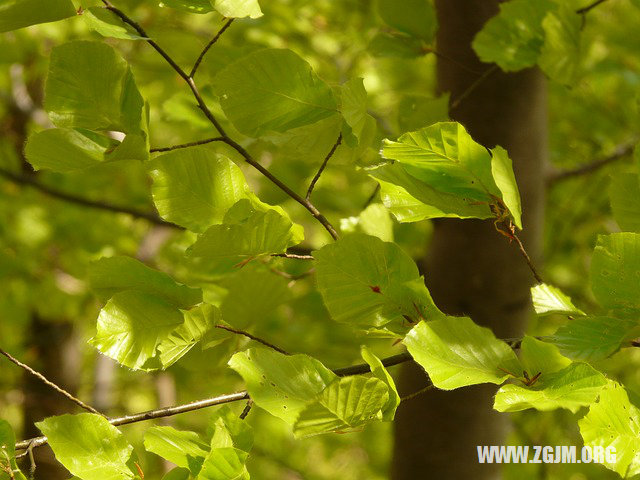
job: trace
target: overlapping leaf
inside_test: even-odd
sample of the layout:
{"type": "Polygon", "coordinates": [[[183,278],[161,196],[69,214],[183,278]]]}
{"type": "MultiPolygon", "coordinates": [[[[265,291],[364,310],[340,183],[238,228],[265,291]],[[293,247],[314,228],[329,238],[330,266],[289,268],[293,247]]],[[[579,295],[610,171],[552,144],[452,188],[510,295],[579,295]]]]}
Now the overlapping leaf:
{"type": "Polygon", "coordinates": [[[73,3],[69,0],[10,0],[3,2],[0,6],[0,32],[5,32],[18,29],[32,25],[51,22],[74,16],[76,13],[73,3]]]}
{"type": "Polygon", "coordinates": [[[389,211],[381,204],[373,203],[365,208],[358,217],[350,217],[341,219],[340,226],[341,231],[345,233],[354,233],[358,232],[377,237],[386,242],[392,242],[394,237],[393,230],[393,222],[389,215],[389,211]]]}
{"type": "Polygon", "coordinates": [[[118,429],[110,424],[106,418],[96,414],[83,413],[76,415],[65,415],[50,417],[36,424],[43,434],[47,436],[48,442],[54,452],[57,460],[74,475],[83,480],[114,480],[133,479],[134,475],[127,465],[133,449],[118,429]]]}
{"type": "Polygon", "coordinates": [[[409,332],[403,341],[415,361],[423,367],[436,387],[446,390],[482,383],[490,383],[499,384],[509,377],[506,371],[516,374],[521,368],[518,360],[512,350],[505,342],[498,340],[488,328],[477,326],[469,317],[449,317],[440,320],[422,321],[409,332]]]}
{"type": "Polygon", "coordinates": [[[383,365],[381,360],[377,357],[364,345],[361,349],[361,354],[366,363],[370,366],[372,375],[385,383],[388,388],[388,399],[386,404],[381,409],[382,420],[387,421],[392,421],[394,418],[396,410],[401,401],[400,397],[397,391],[394,380],[383,365]]]}
{"type": "Polygon", "coordinates": [[[146,431],[144,437],[144,445],[146,450],[156,454],[180,467],[189,469],[193,474],[197,474],[200,470],[205,457],[208,455],[209,449],[207,444],[203,442],[199,435],[191,431],[181,431],[169,426],[155,426],[146,431]]]}
{"type": "Polygon", "coordinates": [[[562,314],[565,315],[584,315],[584,312],[574,306],[569,297],[556,287],[542,283],[531,288],[531,292],[534,309],[538,315],[562,314]]]}
{"type": "Polygon", "coordinates": [[[315,75],[309,64],[290,50],[266,49],[251,53],[226,67],[214,78],[214,86],[221,99],[222,108],[229,119],[240,132],[253,137],[258,137],[273,132],[281,132],[311,124],[331,116],[337,114],[337,104],[330,87],[315,75]]]}
{"type": "Polygon", "coordinates": [[[108,37],[131,40],[139,40],[143,39],[135,29],[129,25],[123,22],[121,18],[111,11],[102,7],[88,7],[83,13],[83,18],[90,28],[94,30],[104,37],[108,37]]]}
{"type": "Polygon", "coordinates": [[[258,18],[263,15],[259,4],[257,0],[211,0],[211,3],[216,11],[218,11],[223,17],[232,18],[244,18],[242,17],[258,18]]]}

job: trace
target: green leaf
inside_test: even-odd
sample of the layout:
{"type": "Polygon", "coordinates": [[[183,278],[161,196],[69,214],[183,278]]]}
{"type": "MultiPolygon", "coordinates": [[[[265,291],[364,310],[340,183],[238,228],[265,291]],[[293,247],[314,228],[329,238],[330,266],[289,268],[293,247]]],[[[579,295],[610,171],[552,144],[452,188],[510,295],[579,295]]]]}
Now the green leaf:
{"type": "Polygon", "coordinates": [[[57,460],[74,475],[83,480],[119,480],[135,478],[127,464],[133,449],[118,429],[110,424],[107,419],[97,414],[82,413],[77,415],[64,415],[47,418],[35,424],[47,438],[57,460]]]}
{"type": "Polygon", "coordinates": [[[635,310],[640,309],[640,258],[640,234],[630,233],[616,233],[608,235],[599,235],[592,259],[591,268],[591,288],[596,298],[604,307],[616,310],[635,310]]]}
{"type": "Polygon", "coordinates": [[[384,204],[399,222],[415,222],[427,219],[448,217],[453,218],[478,218],[482,219],[494,217],[488,204],[476,202],[469,198],[464,198],[437,190],[431,185],[419,180],[406,172],[403,166],[397,163],[368,168],[369,175],[378,181],[381,187],[380,196],[384,204]]]}
{"type": "Polygon", "coordinates": [[[608,317],[582,317],[573,320],[560,327],[549,340],[558,347],[563,354],[572,359],[591,362],[601,360],[610,356],[619,350],[623,342],[628,341],[640,335],[640,331],[637,320],[627,320],[608,317]]]}
{"type": "Polygon", "coordinates": [[[386,404],[381,409],[383,421],[393,421],[396,410],[401,401],[400,397],[398,393],[393,379],[384,366],[379,358],[374,355],[366,346],[361,346],[361,356],[370,367],[372,375],[385,383],[388,389],[388,399],[386,404]]]}
{"type": "Polygon", "coordinates": [[[351,234],[315,252],[318,288],[330,313],[334,320],[358,325],[379,327],[393,321],[401,323],[405,321],[405,316],[414,317],[418,313],[427,319],[437,311],[425,286],[422,290],[416,290],[407,284],[420,278],[417,267],[411,258],[394,243],[383,242],[375,237],[359,234],[351,234]]]}
{"type": "Polygon", "coordinates": [[[26,480],[26,478],[20,471],[15,460],[15,444],[16,442],[15,435],[10,425],[7,421],[0,419],[0,480],[26,480]],[[11,471],[12,475],[11,477],[6,471],[11,471]]]}
{"type": "Polygon", "coordinates": [[[469,385],[484,383],[500,384],[509,376],[503,370],[516,374],[521,371],[521,366],[511,348],[504,342],[496,338],[491,330],[477,325],[467,317],[448,317],[442,320],[422,321],[409,332],[403,342],[416,362],[424,368],[435,386],[445,390],[450,390],[469,385]]]}
{"type": "Polygon", "coordinates": [[[190,431],[181,431],[169,426],[156,426],[148,429],[144,435],[144,445],[146,450],[156,454],[180,467],[187,468],[195,475],[200,471],[203,462],[209,451],[208,445],[202,441],[197,433],[190,431]]]}
{"type": "Polygon", "coordinates": [[[337,113],[337,104],[330,87],[316,76],[309,64],[291,50],[266,49],[253,52],[231,64],[218,73],[214,80],[214,86],[221,99],[221,105],[228,118],[239,131],[249,136],[258,137],[271,132],[284,132],[290,129],[311,124],[331,116],[337,113]]]}
{"type": "Polygon", "coordinates": [[[394,237],[393,232],[393,222],[389,215],[389,211],[381,204],[371,204],[364,209],[358,217],[350,217],[341,219],[340,226],[341,231],[347,233],[354,233],[358,232],[377,237],[386,242],[392,242],[394,237]]]}
{"type": "Polygon", "coordinates": [[[210,423],[213,430],[211,445],[216,448],[232,446],[246,452],[250,451],[253,445],[253,431],[246,421],[239,418],[228,406],[224,406],[216,411],[215,415],[210,423]],[[220,440],[223,436],[228,437],[231,442],[228,444],[222,444],[220,440]]]}
{"type": "Polygon", "coordinates": [[[290,424],[294,423],[299,413],[336,378],[336,375],[314,358],[302,354],[287,356],[265,348],[253,348],[243,352],[237,353],[229,360],[229,366],[242,376],[247,386],[247,390],[257,406],[290,424]]]}
{"type": "Polygon", "coordinates": [[[573,315],[584,315],[584,312],[574,306],[570,298],[559,289],[553,286],[544,283],[538,284],[531,288],[531,292],[533,304],[536,314],[543,316],[552,314],[573,315]]]}
{"type": "Polygon", "coordinates": [[[249,480],[249,475],[246,470],[245,463],[248,456],[247,452],[231,447],[225,448],[213,448],[205,459],[201,470],[196,479],[201,480],[249,480]]]}
{"type": "Polygon", "coordinates": [[[161,480],[190,480],[190,474],[189,470],[178,467],[176,467],[163,476],[161,480]]]}
{"type": "Polygon", "coordinates": [[[510,213],[516,227],[522,230],[522,223],[521,218],[522,212],[520,196],[511,161],[506,150],[499,146],[491,149],[491,165],[492,175],[498,188],[501,193],[500,197],[510,213]]]}
{"type": "MultiPolygon", "coordinates": [[[[521,343],[520,350],[520,359],[522,366],[531,378],[540,373],[545,374],[554,372],[562,369],[568,366],[572,362],[567,358],[562,356],[555,345],[549,344],[529,336],[525,336],[521,343]]],[[[520,372],[511,372],[517,374],[520,372]]]]}
{"type": "Polygon", "coordinates": [[[543,373],[531,387],[509,384],[502,386],[496,395],[493,409],[503,412],[519,411],[532,408],[542,411],[547,411],[559,408],[565,408],[575,413],[582,406],[590,405],[596,398],[607,381],[603,374],[597,371],[587,364],[579,363],[574,363],[559,371],[547,374],[543,373]]]}
{"type": "Polygon", "coordinates": [[[385,23],[393,28],[429,43],[433,41],[438,26],[435,9],[429,0],[405,0],[400,7],[395,0],[378,0],[378,12],[385,23]]]}
{"type": "Polygon", "coordinates": [[[244,18],[242,17],[258,18],[263,15],[257,0],[210,0],[213,6],[223,17],[232,18],[244,18]]]}
{"type": "Polygon", "coordinates": [[[373,38],[369,44],[368,49],[373,56],[380,57],[415,58],[425,56],[426,52],[422,41],[416,38],[400,34],[394,34],[383,32],[379,32],[373,38]]]}
{"type": "Polygon", "coordinates": [[[0,33],[18,29],[32,25],[56,21],[76,15],[76,11],[73,4],[70,0],[4,0],[0,6],[0,33]]]}
{"type": "Polygon", "coordinates": [[[155,295],[180,308],[189,308],[202,302],[202,291],[198,288],[194,288],[178,283],[165,273],[152,269],[134,258],[123,256],[116,256],[112,257],[104,257],[92,264],[89,274],[90,287],[102,301],[106,301],[118,292],[127,291],[136,291],[155,295]]]}
{"type": "Polygon", "coordinates": [[[144,370],[158,368],[158,364],[146,363],[156,357],[158,345],[177,327],[182,324],[184,320],[180,311],[175,307],[162,298],[150,294],[133,291],[125,291],[115,294],[100,312],[97,323],[97,333],[90,341],[100,352],[114,359],[123,365],[133,369],[140,369],[144,370]]]}
{"type": "Polygon", "coordinates": [[[197,147],[177,150],[158,157],[147,163],[153,183],[152,192],[155,205],[162,218],[196,232],[203,232],[209,225],[221,223],[227,210],[240,199],[249,198],[250,192],[241,170],[229,159],[203,147],[197,147]]]}
{"type": "Polygon", "coordinates": [[[500,13],[488,21],[472,41],[472,46],[479,58],[486,63],[497,63],[503,71],[514,71],[533,66],[537,61],[545,40],[545,32],[542,24],[547,12],[555,8],[555,4],[549,0],[512,0],[500,4],[500,13]]]}
{"type": "Polygon", "coordinates": [[[184,323],[179,326],[169,334],[167,338],[163,340],[158,344],[157,349],[159,353],[159,358],[163,369],[167,368],[176,362],[186,354],[212,330],[215,326],[221,322],[222,317],[219,308],[204,303],[184,312],[184,323]]]}
{"type": "Polygon", "coordinates": [[[146,38],[139,35],[135,29],[121,20],[115,13],[103,7],[90,7],[83,12],[83,17],[90,28],[105,37],[109,37],[130,40],[141,40],[146,38]]]}
{"type": "Polygon", "coordinates": [[[364,87],[363,79],[355,77],[348,81],[340,87],[341,101],[340,110],[348,128],[345,136],[345,143],[352,147],[356,146],[362,137],[366,122],[369,116],[367,112],[367,93],[364,87]]]}
{"type": "Polygon", "coordinates": [[[387,385],[377,378],[366,378],[359,376],[338,378],[333,382],[320,394],[318,398],[301,411],[294,425],[294,432],[296,436],[301,437],[336,431],[345,432],[364,425],[379,417],[381,410],[388,401],[389,394],[387,385]]]}
{"type": "Polygon", "coordinates": [[[615,471],[624,477],[632,476],[638,473],[638,465],[640,461],[640,410],[630,402],[626,391],[621,385],[611,381],[605,389],[601,390],[598,402],[591,405],[587,414],[578,423],[584,444],[589,446],[614,447],[616,455],[616,461],[612,463],[605,462],[606,467],[615,471]]]}
{"type": "Polygon", "coordinates": [[[611,206],[615,220],[623,231],[640,233],[640,177],[634,173],[617,173],[611,177],[611,183],[609,191],[611,206]]]}
{"type": "Polygon", "coordinates": [[[293,224],[288,216],[282,209],[265,207],[258,204],[253,205],[248,199],[242,199],[229,209],[222,225],[213,225],[207,229],[187,251],[188,256],[199,259],[207,265],[215,265],[222,261],[226,261],[231,266],[265,255],[285,252],[288,247],[298,244],[303,240],[302,227],[293,224]]]}
{"type": "Polygon", "coordinates": [[[571,5],[561,3],[556,10],[548,12],[542,23],[545,37],[538,61],[539,67],[553,80],[571,87],[576,81],[581,54],[580,32],[582,24],[581,17],[571,5]]]}
{"type": "MultiPolygon", "coordinates": [[[[59,127],[80,128],[97,131],[118,131],[130,135],[130,139],[123,141],[123,147],[127,147],[122,155],[129,159],[135,151],[135,157],[145,161],[148,157],[147,116],[145,103],[139,91],[127,62],[111,47],[104,43],[96,42],[77,41],[64,44],[56,47],[52,50],[45,92],[44,106],[54,124],[59,127]]],[[[114,153],[114,159],[121,159],[114,153]]]]}
{"type": "Polygon", "coordinates": [[[213,11],[213,7],[210,0],[163,0],[160,5],[188,12],[190,13],[203,14],[213,11]]]}
{"type": "MultiPolygon", "coordinates": [[[[396,141],[384,140],[382,154],[386,158],[400,162],[408,174],[442,192],[481,202],[493,203],[492,195],[501,198],[501,193],[496,184],[492,175],[492,165],[491,156],[485,148],[474,141],[461,124],[454,122],[443,122],[403,135],[396,141]]],[[[506,167],[505,162],[501,162],[501,167],[506,167]]]]}

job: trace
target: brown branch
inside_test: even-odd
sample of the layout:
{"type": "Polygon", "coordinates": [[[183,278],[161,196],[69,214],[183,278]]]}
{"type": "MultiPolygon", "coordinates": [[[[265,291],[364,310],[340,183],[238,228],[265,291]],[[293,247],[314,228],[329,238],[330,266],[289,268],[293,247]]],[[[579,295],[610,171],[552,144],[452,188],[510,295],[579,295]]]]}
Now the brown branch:
{"type": "Polygon", "coordinates": [[[450,109],[452,110],[458,107],[462,101],[466,99],[471,93],[491,75],[498,70],[498,65],[493,65],[483,72],[481,76],[476,79],[470,86],[451,102],[450,109]]]}
{"type": "Polygon", "coordinates": [[[43,375],[27,365],[18,360],[7,352],[0,348],[0,353],[13,363],[27,372],[37,378],[45,384],[85,410],[95,414],[102,415],[98,410],[80,400],[70,393],[49,380],[43,375]]]}
{"type": "Polygon", "coordinates": [[[91,200],[77,195],[66,193],[41,183],[35,178],[31,176],[17,174],[0,167],[0,176],[1,176],[16,184],[27,186],[35,189],[47,195],[67,202],[86,207],[118,213],[123,213],[139,219],[143,219],[153,224],[166,226],[177,229],[183,229],[179,226],[165,221],[155,214],[141,211],[128,207],[115,205],[100,201],[91,200]]]}
{"type": "Polygon", "coordinates": [[[150,153],[162,152],[166,152],[178,149],[186,148],[194,146],[202,145],[214,142],[224,141],[224,137],[215,137],[206,139],[167,147],[155,148],[150,149],[150,153]]]}
{"type": "Polygon", "coordinates": [[[272,254],[271,256],[291,259],[308,260],[315,260],[315,258],[311,255],[307,255],[291,253],[281,253],[277,254],[272,254]]]}
{"type": "Polygon", "coordinates": [[[309,201],[314,188],[316,184],[324,170],[328,162],[334,154],[337,149],[342,141],[342,133],[340,133],[336,141],[322,163],[313,179],[310,184],[305,198],[307,202],[309,201]]]}
{"type": "Polygon", "coordinates": [[[241,413],[239,417],[242,420],[246,419],[246,418],[250,412],[253,405],[253,400],[251,399],[249,399],[246,404],[245,407],[241,413]]]}
{"type": "Polygon", "coordinates": [[[197,70],[204,57],[208,51],[218,40],[221,36],[227,29],[231,25],[234,20],[233,18],[228,20],[208,44],[204,48],[197,59],[188,77],[194,78],[197,70]]]}
{"type": "Polygon", "coordinates": [[[434,385],[430,383],[430,384],[415,392],[402,397],[400,398],[401,402],[407,401],[412,399],[434,388],[434,385]]]}
{"type": "Polygon", "coordinates": [[[544,281],[537,271],[537,270],[530,257],[526,251],[523,244],[517,235],[513,234],[512,236],[516,243],[521,254],[525,260],[534,277],[539,284],[545,283],[544,281]]]}
{"type": "Polygon", "coordinates": [[[333,226],[318,210],[310,201],[301,197],[259,163],[239,144],[228,136],[219,122],[210,110],[204,101],[194,81],[156,42],[149,38],[144,29],[137,23],[120,10],[114,6],[107,0],[102,0],[106,7],[115,14],[124,22],[134,28],[169,64],[187,84],[191,90],[201,110],[217,131],[225,143],[238,152],[245,160],[248,163],[293,199],[310,212],[312,216],[318,220],[329,233],[335,241],[338,239],[338,234],[333,226]]]}
{"type": "Polygon", "coordinates": [[[576,10],[576,13],[579,14],[583,15],[587,13],[594,8],[608,0],[597,0],[592,3],[586,6],[576,10]]]}
{"type": "Polygon", "coordinates": [[[239,330],[222,324],[218,324],[214,327],[236,334],[241,335],[246,337],[270,348],[282,354],[286,355],[290,355],[289,353],[282,349],[268,342],[245,331],[239,330]]]}
{"type": "Polygon", "coordinates": [[[553,185],[557,182],[571,178],[591,173],[598,170],[603,167],[608,165],[629,155],[633,152],[638,139],[617,146],[611,154],[592,162],[573,169],[566,170],[553,173],[547,177],[547,184],[553,185]]]}

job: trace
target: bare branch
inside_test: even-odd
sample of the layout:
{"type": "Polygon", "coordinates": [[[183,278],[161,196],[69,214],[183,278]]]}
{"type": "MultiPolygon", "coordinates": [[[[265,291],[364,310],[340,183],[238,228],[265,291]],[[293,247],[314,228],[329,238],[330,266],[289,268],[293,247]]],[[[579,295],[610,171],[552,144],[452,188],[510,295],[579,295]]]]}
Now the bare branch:
{"type": "Polygon", "coordinates": [[[311,182],[308,189],[306,196],[306,201],[309,201],[314,188],[316,184],[324,170],[328,162],[335,152],[342,141],[342,133],[340,133],[335,143],[325,158],[311,182]]]}
{"type": "Polygon", "coordinates": [[[450,109],[452,110],[458,107],[463,100],[464,100],[480,85],[495,72],[498,70],[498,65],[494,65],[490,67],[479,77],[464,91],[456,98],[451,102],[450,109]]]}
{"type": "Polygon", "coordinates": [[[150,153],[162,152],[166,152],[178,149],[186,148],[194,146],[202,145],[214,142],[220,142],[224,141],[224,137],[214,137],[206,139],[167,147],[155,148],[150,149],[150,153]]]}
{"type": "Polygon", "coordinates": [[[189,75],[193,79],[198,68],[204,57],[208,51],[218,40],[221,36],[232,23],[234,19],[232,18],[228,20],[213,38],[205,47],[200,54],[195,63],[189,75]]]}
{"type": "Polygon", "coordinates": [[[577,10],[576,11],[577,14],[579,14],[583,15],[587,13],[594,8],[608,0],[597,0],[592,3],[588,5],[577,10]]]}
{"type": "Polygon", "coordinates": [[[292,259],[307,260],[315,260],[315,259],[312,255],[308,255],[289,253],[280,253],[278,254],[272,254],[273,257],[279,257],[292,259]]]}
{"type": "Polygon", "coordinates": [[[47,195],[67,202],[86,207],[118,213],[122,213],[127,214],[135,218],[143,219],[153,224],[166,226],[177,229],[183,229],[183,228],[170,222],[166,222],[154,213],[143,212],[129,207],[114,205],[104,202],[91,200],[77,195],[66,193],[41,183],[31,176],[20,175],[0,167],[0,175],[16,184],[27,186],[35,189],[47,195]]]}
{"type": "Polygon", "coordinates": [[[282,354],[286,355],[290,355],[289,353],[282,349],[268,342],[245,331],[239,330],[222,324],[218,324],[214,327],[220,329],[233,333],[244,336],[264,345],[282,354]]]}
{"type": "Polygon", "coordinates": [[[415,392],[402,397],[400,398],[401,402],[407,401],[412,399],[424,393],[433,389],[434,385],[430,383],[430,384],[415,392]]]}
{"type": "Polygon", "coordinates": [[[591,173],[618,160],[622,159],[631,154],[633,151],[637,142],[637,138],[633,141],[617,146],[615,150],[609,155],[582,166],[572,169],[552,173],[547,179],[547,184],[553,185],[557,182],[571,178],[591,173]]]}
{"type": "Polygon", "coordinates": [[[253,405],[253,400],[249,399],[247,402],[245,407],[241,413],[239,417],[242,420],[246,419],[246,418],[251,410],[251,409],[253,405]]]}
{"type": "Polygon", "coordinates": [[[102,415],[98,410],[80,400],[70,393],[46,378],[46,377],[29,366],[18,360],[7,352],[0,348],[0,353],[13,363],[27,372],[40,380],[45,384],[85,410],[95,414],[102,415]]]}

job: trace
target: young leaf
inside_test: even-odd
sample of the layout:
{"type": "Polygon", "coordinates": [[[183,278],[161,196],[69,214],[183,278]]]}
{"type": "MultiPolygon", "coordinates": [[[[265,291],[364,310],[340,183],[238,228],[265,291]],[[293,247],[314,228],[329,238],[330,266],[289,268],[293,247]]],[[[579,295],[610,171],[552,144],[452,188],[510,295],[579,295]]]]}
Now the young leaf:
{"type": "Polygon", "coordinates": [[[536,314],[543,316],[552,314],[573,315],[584,315],[584,313],[573,305],[570,298],[557,288],[553,286],[544,283],[531,287],[531,292],[533,304],[536,314]]]}
{"type": "Polygon", "coordinates": [[[249,393],[257,406],[278,417],[290,424],[294,423],[300,411],[331,383],[336,379],[336,375],[315,359],[306,355],[295,355],[287,356],[265,348],[253,348],[243,352],[237,353],[229,360],[229,366],[243,377],[249,393]]]}
{"type": "Polygon", "coordinates": [[[300,437],[335,431],[347,431],[362,426],[378,417],[388,401],[389,394],[387,385],[377,378],[366,378],[359,376],[338,378],[328,386],[316,399],[301,411],[294,425],[294,434],[300,437]]]}
{"type": "Polygon", "coordinates": [[[403,166],[397,163],[368,168],[368,172],[370,176],[377,180],[380,185],[380,196],[384,204],[399,222],[414,222],[434,218],[477,218],[482,219],[494,217],[488,204],[477,202],[469,198],[464,198],[437,190],[431,185],[419,180],[406,172],[403,166]]]}
{"type": "Polygon", "coordinates": [[[608,317],[581,317],[561,326],[549,340],[558,347],[561,352],[569,358],[591,362],[601,360],[608,357],[618,351],[622,343],[640,335],[640,328],[636,319],[627,320],[608,317]]]}
{"type": "Polygon", "coordinates": [[[361,346],[361,356],[370,367],[372,375],[385,383],[388,388],[388,398],[387,403],[381,408],[382,416],[382,420],[387,421],[393,421],[396,410],[401,401],[400,397],[398,393],[393,379],[384,366],[379,358],[374,355],[366,346],[361,346]]]}
{"type": "Polygon", "coordinates": [[[587,364],[579,363],[574,363],[559,371],[551,373],[543,373],[535,383],[529,387],[513,384],[503,385],[495,396],[494,409],[503,412],[519,411],[532,408],[542,411],[546,411],[561,408],[567,409],[575,413],[582,406],[590,405],[596,398],[607,381],[603,374],[597,371],[587,364]]]}
{"type": "Polygon", "coordinates": [[[623,231],[640,233],[640,179],[637,173],[618,173],[612,176],[609,192],[611,206],[614,218],[623,231]]]}
{"type": "Polygon", "coordinates": [[[430,316],[437,311],[425,287],[421,292],[414,290],[408,293],[405,284],[420,278],[414,261],[394,243],[383,242],[378,238],[361,234],[351,234],[315,252],[318,287],[331,316],[337,321],[353,323],[357,325],[379,327],[393,321],[402,323],[406,320],[404,315],[415,317],[419,314],[423,316],[430,316]]]}
{"type": "Polygon", "coordinates": [[[205,460],[203,464],[200,472],[195,480],[248,480],[249,476],[245,465],[248,455],[248,453],[239,449],[230,447],[224,448],[212,448],[205,460]]]}
{"type": "Polygon", "coordinates": [[[26,478],[19,470],[15,460],[15,435],[10,425],[7,421],[0,419],[0,480],[26,480],[26,478]],[[8,472],[12,472],[10,477],[8,472]]]}
{"type": "Polygon", "coordinates": [[[115,294],[101,311],[98,318],[96,334],[90,341],[100,352],[114,359],[123,365],[133,369],[141,369],[145,370],[159,368],[158,364],[153,362],[157,354],[157,346],[177,327],[182,324],[184,320],[180,311],[175,307],[162,298],[146,293],[131,291],[126,291],[115,294]]]}
{"type": "Polygon", "coordinates": [[[32,25],[57,21],[66,18],[76,15],[76,11],[73,4],[70,0],[11,0],[0,5],[0,33],[18,29],[32,25]]]}
{"type": "Polygon", "coordinates": [[[206,265],[214,265],[222,261],[226,261],[230,267],[263,255],[278,253],[284,253],[288,247],[298,244],[303,240],[302,227],[293,224],[287,214],[281,209],[250,202],[246,199],[242,199],[229,209],[222,224],[209,227],[187,251],[188,256],[199,259],[206,265]]]}
{"type": "Polygon", "coordinates": [[[229,119],[239,131],[249,136],[258,137],[271,132],[284,132],[290,129],[307,125],[337,114],[337,104],[330,87],[315,75],[308,63],[290,50],[266,49],[253,52],[231,64],[218,73],[214,80],[214,86],[221,99],[222,108],[229,119]]]}
{"type": "Polygon", "coordinates": [[[227,405],[217,410],[210,423],[210,428],[212,431],[212,438],[211,443],[212,447],[232,446],[246,452],[250,451],[253,445],[253,431],[247,422],[239,418],[227,405]],[[222,445],[218,438],[226,436],[230,439],[230,444],[222,445]]]}
{"type": "Polygon", "coordinates": [[[570,4],[560,4],[557,9],[548,12],[542,23],[545,37],[538,61],[539,67],[553,80],[568,86],[575,85],[581,54],[581,47],[580,36],[582,25],[581,17],[570,4]]]}
{"type": "Polygon", "coordinates": [[[340,226],[341,231],[345,233],[354,233],[358,232],[377,237],[386,242],[393,242],[393,222],[389,215],[389,211],[381,204],[374,203],[368,206],[360,213],[359,217],[350,217],[341,219],[340,226]]]}
{"type": "Polygon", "coordinates": [[[209,225],[221,223],[227,210],[240,199],[249,198],[250,192],[242,172],[231,160],[204,147],[195,147],[178,150],[159,156],[148,163],[148,169],[153,180],[152,194],[158,212],[165,219],[196,232],[203,232],[209,225]]]}
{"type": "Polygon", "coordinates": [[[102,7],[90,7],[83,12],[83,17],[90,28],[105,37],[109,37],[128,40],[144,40],[133,27],[125,23],[113,12],[102,7]]]}
{"type": "Polygon", "coordinates": [[[477,325],[467,317],[448,317],[442,320],[422,321],[409,332],[403,342],[416,362],[424,368],[435,386],[445,390],[450,390],[469,385],[484,383],[500,384],[509,376],[505,370],[516,375],[522,371],[519,361],[509,346],[504,342],[496,338],[491,330],[477,325]]]}
{"type": "Polygon", "coordinates": [[[152,269],[134,258],[123,256],[104,257],[93,263],[89,275],[90,287],[102,301],[106,301],[115,294],[122,291],[137,291],[155,295],[164,299],[177,307],[186,309],[202,302],[202,291],[198,288],[194,288],[178,283],[165,273],[152,269]]]}
{"type": "Polygon", "coordinates": [[[640,473],[640,410],[630,402],[626,391],[620,384],[610,381],[606,388],[602,389],[597,403],[592,404],[587,415],[578,422],[583,440],[585,445],[607,447],[612,446],[615,450],[617,460],[613,463],[604,463],[607,468],[615,471],[623,477],[630,477],[640,473]]]}
{"type": "Polygon", "coordinates": [[[491,149],[491,171],[496,184],[501,193],[500,197],[512,216],[515,226],[522,230],[521,217],[522,213],[520,196],[513,169],[512,162],[506,150],[499,146],[491,149]]]}
{"type": "MultiPolygon", "coordinates": [[[[571,361],[567,358],[562,356],[555,345],[543,342],[533,337],[526,335],[521,343],[520,350],[520,360],[523,368],[528,374],[530,378],[539,373],[546,374],[558,371],[570,365],[571,361]]],[[[511,372],[517,374],[520,372],[511,372]]]]}
{"type": "MultiPolygon", "coordinates": [[[[126,151],[121,155],[128,158],[134,157],[145,161],[148,157],[147,116],[145,103],[139,91],[127,62],[117,54],[113,48],[104,43],[96,42],[77,41],[64,44],[54,48],[51,57],[45,91],[45,101],[44,106],[54,124],[59,127],[87,129],[97,131],[116,131],[125,133],[132,137],[121,146],[126,151]]],[[[122,158],[114,153],[114,159],[122,158]]]]}
{"type": "Polygon", "coordinates": [[[514,71],[533,66],[537,61],[544,43],[544,31],[542,23],[547,13],[556,6],[551,0],[513,0],[500,4],[500,13],[488,21],[474,39],[472,45],[480,60],[486,63],[497,63],[503,71],[514,71]]]}
{"type": "Polygon", "coordinates": [[[210,0],[213,6],[223,17],[232,18],[244,18],[242,17],[258,18],[263,15],[257,0],[210,0]]]}
{"type": "Polygon", "coordinates": [[[640,283],[638,279],[640,275],[640,234],[630,233],[615,233],[606,236],[600,235],[595,248],[591,265],[591,288],[596,298],[604,307],[615,310],[635,310],[640,309],[640,283]]]}
{"type": "Polygon", "coordinates": [[[345,141],[350,147],[355,147],[361,139],[368,115],[367,110],[367,93],[364,87],[363,78],[352,78],[340,87],[341,99],[340,110],[348,128],[346,128],[345,141]]]}
{"type": "Polygon", "coordinates": [[[99,415],[86,413],[75,415],[64,415],[47,418],[35,424],[47,438],[57,460],[74,475],[83,480],[114,480],[133,479],[134,475],[127,465],[133,449],[118,429],[110,424],[107,419],[99,415]]]}
{"type": "Polygon", "coordinates": [[[435,9],[430,1],[426,0],[405,0],[400,7],[394,0],[378,0],[378,13],[386,24],[397,30],[422,40],[427,43],[433,42],[435,34],[437,30],[437,21],[435,9]]]}
{"type": "Polygon", "coordinates": [[[195,432],[189,431],[181,431],[169,426],[156,426],[148,429],[144,435],[144,445],[146,450],[156,454],[180,467],[188,469],[193,475],[197,475],[201,468],[205,458],[208,454],[209,448],[195,432]]]}

